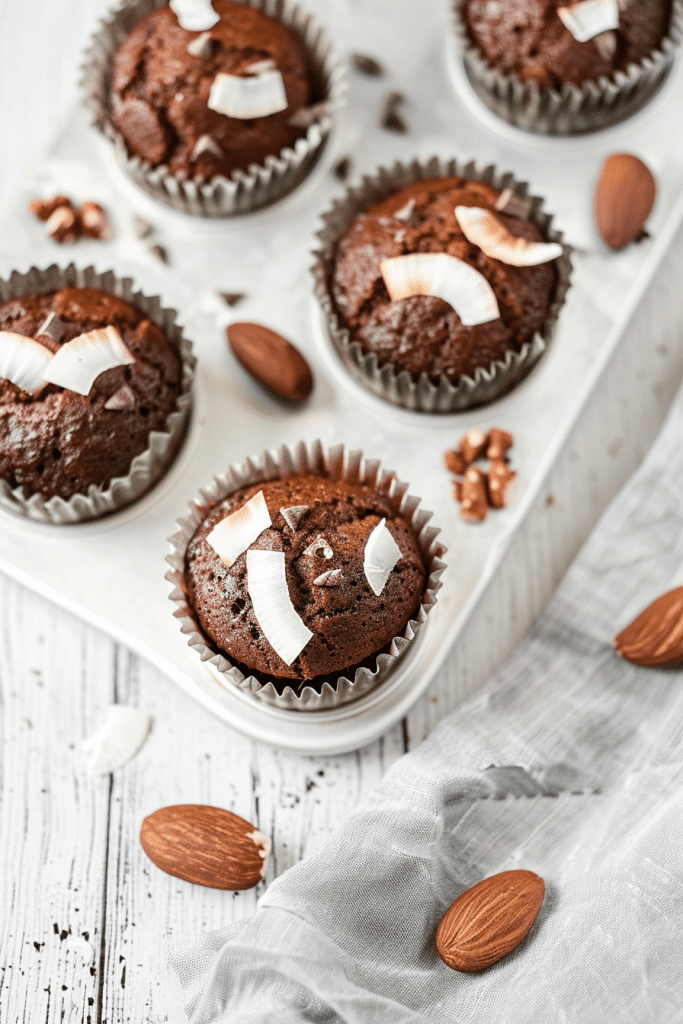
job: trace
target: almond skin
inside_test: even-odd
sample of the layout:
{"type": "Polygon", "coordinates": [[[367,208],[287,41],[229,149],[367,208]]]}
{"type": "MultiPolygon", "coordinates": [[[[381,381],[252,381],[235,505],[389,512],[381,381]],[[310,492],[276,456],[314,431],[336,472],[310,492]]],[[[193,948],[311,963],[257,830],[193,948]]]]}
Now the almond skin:
{"type": "Polygon", "coordinates": [[[232,890],[242,890],[254,887],[264,877],[270,846],[269,841],[246,820],[224,809],[203,805],[176,805],[162,808],[143,820],[139,840],[146,853],[156,866],[167,873],[187,881],[213,888],[232,890]]]}
{"type": "Polygon", "coordinates": [[[303,401],[310,396],[313,388],[313,379],[309,365],[297,348],[279,334],[259,324],[246,322],[236,322],[229,326],[226,333],[230,347],[238,360],[260,383],[280,397],[293,402],[303,401]]]}
{"type": "Polygon", "coordinates": [[[541,877],[527,870],[511,870],[487,878],[462,894],[450,907],[440,922],[436,935],[436,947],[440,957],[449,967],[462,972],[475,972],[491,966],[514,949],[525,937],[534,923],[544,898],[545,884],[541,877]]]}
{"type": "Polygon", "coordinates": [[[659,597],[640,613],[634,621],[615,637],[614,644],[619,654],[627,660],[637,665],[647,667],[662,667],[675,666],[683,663],[683,586],[672,590],[659,597]]]}
{"type": "Polygon", "coordinates": [[[603,241],[614,250],[619,250],[642,236],[644,225],[654,205],[656,194],[656,182],[649,168],[638,158],[629,154],[612,154],[606,158],[596,185],[594,203],[596,223],[603,241]]]}

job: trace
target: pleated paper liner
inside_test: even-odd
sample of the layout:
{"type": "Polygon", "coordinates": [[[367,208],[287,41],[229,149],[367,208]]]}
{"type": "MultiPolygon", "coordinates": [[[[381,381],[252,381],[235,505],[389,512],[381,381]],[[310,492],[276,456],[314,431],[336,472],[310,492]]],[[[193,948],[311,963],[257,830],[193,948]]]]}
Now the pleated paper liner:
{"type": "Polygon", "coordinates": [[[170,540],[173,552],[166,557],[172,568],[165,576],[174,586],[169,598],[176,606],[175,615],[190,645],[225,687],[235,686],[255,699],[276,707],[293,711],[311,711],[328,710],[358,699],[387,680],[400,656],[405,652],[422,628],[434,604],[445,564],[441,559],[446,549],[436,540],[439,529],[428,525],[433,513],[420,509],[420,499],[408,494],[408,485],[399,481],[394,472],[382,469],[379,460],[366,460],[360,451],[345,452],[343,444],[325,449],[317,439],[309,445],[301,441],[292,448],[283,446],[276,452],[265,451],[259,458],[250,458],[214,479],[189,506],[189,512],[177,520],[179,530],[170,540]],[[428,577],[425,592],[419,607],[400,635],[392,639],[387,653],[380,653],[351,673],[316,682],[315,686],[290,680],[271,680],[259,673],[258,678],[239,667],[205,635],[188,600],[184,580],[185,558],[188,544],[207,513],[209,505],[220,501],[237,490],[259,482],[303,474],[316,474],[332,479],[364,484],[389,497],[393,508],[411,523],[418,539],[428,577]]]}
{"type": "Polygon", "coordinates": [[[181,445],[192,404],[192,390],[196,364],[191,345],[176,322],[175,310],[162,309],[160,297],[149,297],[135,290],[131,278],[119,278],[111,271],[100,273],[91,266],[80,270],[72,264],[63,269],[55,264],[45,269],[32,268],[26,273],[13,272],[9,280],[0,280],[0,302],[4,303],[27,294],[54,291],[64,287],[91,288],[101,289],[134,304],[159,326],[179,351],[182,361],[182,384],[175,410],[167,417],[164,431],[150,431],[147,449],[132,460],[128,474],[111,480],[107,486],[90,485],[86,493],[75,495],[68,499],[36,493],[26,497],[23,487],[13,489],[7,481],[0,479],[0,506],[9,511],[36,521],[58,525],[73,524],[98,518],[126,507],[147,492],[166,472],[181,445]]]}
{"type": "Polygon", "coordinates": [[[517,350],[510,349],[503,359],[477,369],[473,377],[464,376],[453,383],[443,374],[436,383],[425,373],[416,378],[406,371],[396,372],[392,363],[380,364],[375,353],[365,351],[360,342],[354,341],[337,314],[331,292],[331,279],[337,243],[356,217],[400,189],[416,181],[444,177],[460,177],[485,183],[499,190],[510,188],[517,196],[531,201],[530,219],[538,226],[548,241],[562,242],[562,233],[552,227],[552,216],[544,211],[542,198],[529,196],[527,184],[516,181],[511,173],[500,172],[493,166],[480,168],[473,161],[462,166],[455,158],[448,161],[435,157],[426,162],[396,163],[391,167],[379,169],[374,175],[364,177],[358,186],[350,188],[323,216],[323,228],[318,234],[321,243],[312,268],[316,294],[322,310],[330,340],[351,375],[378,396],[395,405],[418,412],[439,413],[458,412],[484,405],[503,395],[526,376],[544,354],[553,339],[559,314],[569,287],[571,271],[570,248],[563,245],[563,255],[555,261],[558,281],[543,328],[517,350]]]}
{"type": "Polygon", "coordinates": [[[577,135],[604,129],[627,119],[647,104],[663,85],[672,67],[676,49],[683,35],[683,0],[673,0],[669,29],[657,48],[639,63],[631,63],[627,68],[585,83],[581,87],[566,82],[559,88],[546,88],[533,81],[524,81],[514,76],[502,74],[487,63],[469,36],[463,13],[466,0],[453,0],[452,7],[454,29],[468,79],[479,99],[498,117],[517,128],[548,135],[577,135]]]}
{"type": "Polygon", "coordinates": [[[235,170],[229,178],[219,175],[208,181],[171,173],[165,165],[154,167],[138,156],[130,155],[122,136],[111,123],[111,62],[116,49],[138,22],[158,8],[167,6],[167,0],[127,0],[101,23],[86,52],[81,84],[96,127],[111,143],[120,166],[137,185],[159,202],[189,215],[211,218],[228,217],[257,210],[278,201],[302,183],[318,161],[327,142],[336,112],[342,105],[346,87],[345,70],[334,52],[328,36],[315,19],[290,0],[238,0],[280,21],[298,36],[306,47],[314,90],[313,103],[326,102],[330,107],[294,145],[266,158],[263,164],[251,164],[247,171],[235,170]]]}

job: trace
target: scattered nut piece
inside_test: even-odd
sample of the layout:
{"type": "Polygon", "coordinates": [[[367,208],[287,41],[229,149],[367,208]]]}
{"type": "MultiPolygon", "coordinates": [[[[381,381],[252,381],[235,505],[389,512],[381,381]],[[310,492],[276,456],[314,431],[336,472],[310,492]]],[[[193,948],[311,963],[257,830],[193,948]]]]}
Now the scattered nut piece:
{"type": "Polygon", "coordinates": [[[487,476],[488,488],[488,494],[491,506],[498,508],[506,508],[512,499],[517,474],[509,468],[503,459],[493,459],[490,464],[487,476]]]}
{"type": "Polygon", "coordinates": [[[162,262],[166,264],[170,262],[167,250],[159,244],[155,244],[150,246],[148,251],[154,256],[162,262]]]}
{"type": "Polygon", "coordinates": [[[463,483],[462,478],[455,478],[453,482],[453,496],[456,501],[461,502],[462,500],[462,487],[463,483]]]}
{"type": "Polygon", "coordinates": [[[479,429],[474,429],[467,432],[461,440],[459,446],[461,452],[467,465],[469,465],[480,457],[487,445],[490,434],[485,433],[479,429]]]}
{"type": "Polygon", "coordinates": [[[488,514],[489,505],[484,474],[478,469],[470,466],[465,473],[461,490],[461,518],[469,522],[483,522],[488,514]]]}
{"type": "Polygon", "coordinates": [[[456,475],[462,475],[465,471],[467,467],[467,463],[462,453],[457,450],[450,450],[445,453],[444,458],[445,463],[450,472],[456,475]]]}
{"type": "Polygon", "coordinates": [[[594,199],[594,210],[597,227],[604,242],[614,250],[620,250],[630,243],[642,239],[645,223],[654,205],[656,194],[656,182],[649,168],[639,159],[631,154],[620,153],[607,156],[596,185],[594,199]]]}
{"type": "Polygon", "coordinates": [[[48,200],[32,200],[28,207],[40,220],[45,222],[48,236],[59,243],[72,243],[83,237],[107,241],[111,235],[103,208],[95,201],[86,201],[76,210],[68,197],[60,195],[48,200]]]}
{"type": "Polygon", "coordinates": [[[41,221],[46,222],[57,208],[62,206],[71,207],[71,202],[67,196],[59,195],[51,199],[34,199],[29,204],[29,210],[41,221]]]}
{"type": "Polygon", "coordinates": [[[678,587],[660,596],[640,613],[613,641],[618,653],[625,659],[637,665],[645,667],[670,667],[683,664],[683,587],[678,587]]]}
{"type": "Polygon", "coordinates": [[[352,162],[350,157],[347,156],[340,159],[335,165],[333,169],[333,173],[336,178],[341,181],[346,181],[350,173],[352,162]]]}
{"type": "Polygon", "coordinates": [[[405,103],[405,98],[402,93],[394,91],[388,94],[385,100],[380,120],[380,127],[393,132],[401,134],[406,134],[409,130],[408,126],[406,122],[399,112],[398,108],[405,103]]]}
{"type": "Polygon", "coordinates": [[[101,205],[93,201],[86,201],[81,206],[78,212],[80,218],[82,233],[83,237],[101,240],[107,240],[111,234],[104,210],[101,205]]]}
{"type": "Polygon", "coordinates": [[[526,870],[510,870],[487,878],[463,893],[451,906],[442,918],[436,933],[436,946],[439,956],[450,967],[461,972],[473,972],[487,968],[515,949],[527,935],[536,919],[545,895],[545,884],[541,876],[526,870]]]}
{"type": "Polygon", "coordinates": [[[513,439],[510,433],[499,428],[492,428],[489,433],[489,441],[486,453],[487,458],[491,460],[497,460],[504,459],[508,450],[513,446],[513,439]]]}
{"type": "Polygon", "coordinates": [[[385,74],[385,68],[379,61],[368,55],[356,53],[351,55],[351,61],[353,68],[359,73],[371,77],[383,77],[385,74]]]}
{"type": "Polygon", "coordinates": [[[70,243],[74,242],[78,239],[80,232],[76,213],[70,206],[59,206],[55,209],[46,222],[46,228],[48,236],[59,243],[70,243]]]}

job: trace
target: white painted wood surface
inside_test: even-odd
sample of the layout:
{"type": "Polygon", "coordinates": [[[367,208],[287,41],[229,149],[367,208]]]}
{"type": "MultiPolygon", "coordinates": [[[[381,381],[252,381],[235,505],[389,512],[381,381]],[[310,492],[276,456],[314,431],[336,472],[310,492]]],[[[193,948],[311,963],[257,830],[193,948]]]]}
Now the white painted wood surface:
{"type": "MultiPolygon", "coordinates": [[[[296,757],[251,742],[221,724],[148,665],[105,637],[13,582],[0,577],[0,692],[2,712],[2,799],[0,813],[0,1022],[160,1022],[178,1015],[164,960],[169,943],[253,913],[259,890],[237,895],[190,886],[157,871],[143,855],[137,837],[142,817],[166,803],[206,802],[228,807],[250,819],[273,840],[274,855],[266,883],[319,846],[397,757],[420,741],[442,716],[475,690],[519,640],[554,589],[602,509],[644,455],[683,372],[683,353],[676,371],[663,378],[657,367],[663,345],[678,352],[683,334],[683,241],[678,242],[666,260],[627,340],[586,409],[542,495],[439,679],[408,718],[375,744],[354,754],[329,759],[296,757]],[[142,706],[155,717],[151,736],[137,758],[113,777],[86,778],[79,745],[101,724],[106,706],[115,701],[142,706]]],[[[0,126],[3,143],[0,208],[17,189],[24,164],[44,146],[75,85],[79,53],[105,3],[100,0],[22,0],[0,2],[0,126]]]]}

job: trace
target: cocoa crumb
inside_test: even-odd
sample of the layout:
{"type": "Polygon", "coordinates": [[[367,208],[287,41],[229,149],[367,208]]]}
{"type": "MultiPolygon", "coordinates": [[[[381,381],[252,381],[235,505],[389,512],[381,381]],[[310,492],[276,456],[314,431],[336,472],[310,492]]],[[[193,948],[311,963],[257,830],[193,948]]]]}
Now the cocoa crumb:
{"type": "Polygon", "coordinates": [[[357,53],[351,54],[351,61],[353,69],[359,73],[371,77],[383,77],[385,74],[385,68],[378,60],[368,55],[357,53]]]}
{"type": "Polygon", "coordinates": [[[380,126],[386,130],[401,134],[405,134],[409,132],[409,127],[399,111],[399,107],[405,103],[405,98],[401,92],[393,91],[388,94],[385,100],[380,120],[380,126]]]}
{"type": "Polygon", "coordinates": [[[351,157],[345,156],[336,163],[333,169],[333,173],[336,178],[341,181],[346,181],[349,176],[352,165],[351,157]]]}

